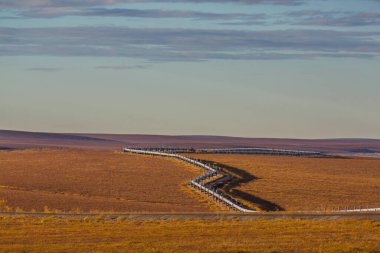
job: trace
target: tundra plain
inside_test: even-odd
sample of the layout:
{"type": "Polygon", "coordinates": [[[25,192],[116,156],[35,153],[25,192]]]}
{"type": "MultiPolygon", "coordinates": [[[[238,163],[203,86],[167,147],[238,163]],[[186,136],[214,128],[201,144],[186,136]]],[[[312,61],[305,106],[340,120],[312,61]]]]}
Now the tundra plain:
{"type": "MultiPolygon", "coordinates": [[[[352,218],[333,216],[306,219],[296,218],[285,218],[281,215],[275,218],[231,217],[222,215],[231,211],[216,204],[187,186],[188,181],[203,173],[199,169],[174,159],[154,156],[128,154],[115,150],[81,149],[29,149],[25,150],[0,150],[0,211],[17,212],[37,212],[34,216],[5,214],[0,217],[0,252],[231,252],[363,252],[374,253],[380,251],[380,224],[378,219],[362,215],[352,218]],[[151,218],[133,218],[127,219],[122,216],[104,216],[108,213],[151,213],[151,218]],[[68,216],[53,216],[60,212],[73,213],[93,213],[98,215],[68,216]],[[181,218],[153,218],[158,214],[179,214],[181,218]],[[201,218],[210,213],[222,213],[218,218],[201,218]],[[183,218],[183,213],[195,214],[196,218],[183,218]],[[42,216],[38,212],[49,213],[42,216]]],[[[379,206],[380,160],[371,158],[324,158],[223,154],[192,154],[188,156],[216,163],[238,179],[225,186],[222,190],[255,207],[270,205],[292,212],[299,211],[312,212],[324,209],[333,209],[340,205],[365,206],[379,206]]]]}
{"type": "MultiPolygon", "coordinates": [[[[27,150],[0,151],[0,207],[2,211],[100,213],[191,213],[224,212],[229,211],[186,185],[191,179],[200,175],[202,171],[197,168],[174,159],[124,153],[120,151],[73,149],[33,149],[27,150]]],[[[254,155],[220,154],[192,154],[187,155],[215,163],[237,178],[220,190],[233,196],[246,205],[256,209],[270,211],[309,212],[380,207],[380,159],[368,158],[341,158],[337,157],[325,158],[254,155]]]]}
{"type": "Polygon", "coordinates": [[[280,156],[258,155],[218,154],[190,154],[196,158],[221,164],[225,166],[226,170],[242,179],[244,183],[234,183],[227,192],[244,201],[249,200],[258,201],[262,200],[263,204],[272,205],[286,211],[328,211],[349,208],[355,208],[380,207],[380,159],[359,157],[347,158],[338,157],[324,158],[280,156]]]}
{"type": "Polygon", "coordinates": [[[358,219],[352,220],[310,220],[290,219],[268,220],[230,220],[222,219],[205,221],[196,219],[192,220],[130,220],[118,219],[114,220],[102,218],[62,219],[54,217],[35,218],[31,217],[0,217],[0,252],[121,252],[223,252],[227,253],[248,252],[314,252],[333,253],[363,252],[374,253],[380,251],[380,222],[375,220],[358,219]]]}
{"type": "Polygon", "coordinates": [[[45,212],[150,212],[207,212],[211,211],[207,200],[203,200],[199,194],[193,193],[187,184],[190,179],[200,175],[201,171],[182,162],[166,158],[127,154],[120,151],[72,149],[34,149],[28,150],[0,151],[0,198],[3,211],[9,210],[45,212]]]}
{"type": "Polygon", "coordinates": [[[380,139],[298,139],[264,138],[249,138],[220,136],[198,135],[161,135],[105,134],[65,133],[53,133],[0,130],[0,149],[49,148],[59,148],[63,147],[68,148],[105,149],[116,150],[126,146],[131,147],[179,147],[212,148],[222,148],[251,147],[278,148],[324,152],[330,154],[341,154],[351,156],[367,156],[380,157],[380,139]]]}

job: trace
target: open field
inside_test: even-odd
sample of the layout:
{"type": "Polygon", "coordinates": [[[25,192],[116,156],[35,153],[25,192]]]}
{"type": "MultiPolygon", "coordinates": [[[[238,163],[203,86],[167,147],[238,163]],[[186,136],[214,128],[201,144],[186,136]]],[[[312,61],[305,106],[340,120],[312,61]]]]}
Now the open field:
{"type": "Polygon", "coordinates": [[[206,222],[202,220],[129,220],[119,219],[113,220],[101,218],[65,219],[50,217],[41,218],[21,217],[0,217],[0,252],[374,252],[380,252],[380,222],[371,220],[294,220],[290,219],[272,220],[210,220],[206,222]]]}
{"type": "Polygon", "coordinates": [[[102,212],[203,212],[210,211],[207,202],[201,200],[199,194],[193,192],[186,185],[190,179],[202,174],[198,169],[175,160],[166,158],[127,154],[119,151],[108,151],[56,149],[49,150],[0,151],[0,201],[0,208],[7,210],[47,212],[51,211],[102,212]]]}
{"type": "Polygon", "coordinates": [[[244,203],[250,203],[244,200],[250,200],[270,207],[274,210],[278,208],[288,211],[315,211],[327,209],[338,209],[360,207],[380,207],[380,159],[362,158],[343,159],[339,158],[316,158],[273,156],[247,155],[205,154],[190,154],[190,156],[231,166],[228,170],[244,182],[227,186],[227,191],[231,194],[236,196],[244,203]]]}

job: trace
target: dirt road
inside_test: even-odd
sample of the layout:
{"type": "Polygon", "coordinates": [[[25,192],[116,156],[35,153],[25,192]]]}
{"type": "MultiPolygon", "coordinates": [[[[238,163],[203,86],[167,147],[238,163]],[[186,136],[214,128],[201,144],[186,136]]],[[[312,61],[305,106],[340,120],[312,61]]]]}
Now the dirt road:
{"type": "Polygon", "coordinates": [[[99,214],[80,214],[58,213],[26,213],[18,212],[20,213],[8,212],[0,212],[0,217],[20,216],[41,217],[48,217],[53,216],[63,218],[74,218],[97,217],[101,217],[113,219],[118,218],[148,220],[156,219],[160,220],[181,219],[237,219],[243,220],[248,219],[280,219],[284,218],[297,219],[332,220],[341,219],[365,219],[380,220],[380,212],[372,213],[296,213],[254,213],[250,214],[238,213],[230,213],[226,214],[208,213],[182,214],[181,213],[175,214],[99,214]]]}

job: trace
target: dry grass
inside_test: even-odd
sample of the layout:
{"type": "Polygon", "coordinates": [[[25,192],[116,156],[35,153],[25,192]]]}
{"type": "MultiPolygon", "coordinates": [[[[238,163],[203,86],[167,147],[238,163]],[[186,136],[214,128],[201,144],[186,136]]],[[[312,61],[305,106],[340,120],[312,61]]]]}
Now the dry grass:
{"type": "Polygon", "coordinates": [[[214,161],[234,167],[248,172],[257,178],[249,182],[241,185],[237,189],[274,203],[288,211],[293,211],[328,210],[348,207],[352,208],[361,206],[364,207],[380,207],[380,159],[362,158],[345,159],[333,158],[316,158],[294,157],[247,155],[200,154],[192,154],[191,156],[207,160],[214,161]]]}
{"type": "Polygon", "coordinates": [[[325,252],[380,252],[380,222],[368,220],[293,220],[289,219],[271,220],[210,220],[206,222],[202,220],[155,220],[151,221],[118,219],[110,220],[102,218],[62,219],[52,217],[46,218],[33,218],[27,217],[7,218],[1,217],[0,222],[0,252],[159,252],[325,252]]]}
{"type": "Polygon", "coordinates": [[[54,211],[97,212],[203,212],[209,211],[208,203],[199,201],[199,195],[190,194],[186,189],[186,182],[202,173],[195,168],[173,159],[135,155],[114,151],[76,150],[35,150],[13,151],[0,151],[0,201],[0,206],[3,210],[34,211],[41,211],[50,212],[54,211]]]}

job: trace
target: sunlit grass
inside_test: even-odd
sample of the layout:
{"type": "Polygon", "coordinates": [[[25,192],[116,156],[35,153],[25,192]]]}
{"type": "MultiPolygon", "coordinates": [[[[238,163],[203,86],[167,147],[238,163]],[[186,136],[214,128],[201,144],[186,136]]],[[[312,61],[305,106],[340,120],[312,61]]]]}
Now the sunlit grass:
{"type": "Polygon", "coordinates": [[[380,207],[380,159],[366,158],[355,158],[351,159],[333,158],[318,158],[296,157],[280,156],[246,155],[210,154],[192,154],[191,156],[202,159],[217,162],[243,170],[256,178],[235,188],[235,189],[245,192],[276,204],[288,211],[331,211],[348,208],[348,209],[374,207],[380,207]]]}
{"type": "Polygon", "coordinates": [[[212,206],[197,194],[192,194],[186,185],[193,178],[200,175],[201,171],[194,167],[173,159],[167,158],[127,154],[120,151],[98,150],[52,149],[31,150],[0,151],[0,200],[4,200],[6,204],[0,204],[0,211],[12,211],[19,210],[43,212],[73,212],[77,213],[88,212],[108,213],[123,212],[208,212],[212,206]]]}
{"type": "Polygon", "coordinates": [[[267,220],[225,220],[127,220],[120,218],[113,220],[103,218],[63,219],[52,217],[39,218],[23,217],[1,217],[0,222],[0,252],[7,252],[378,252],[380,248],[380,221],[364,220],[295,220],[289,219],[267,220]]]}

